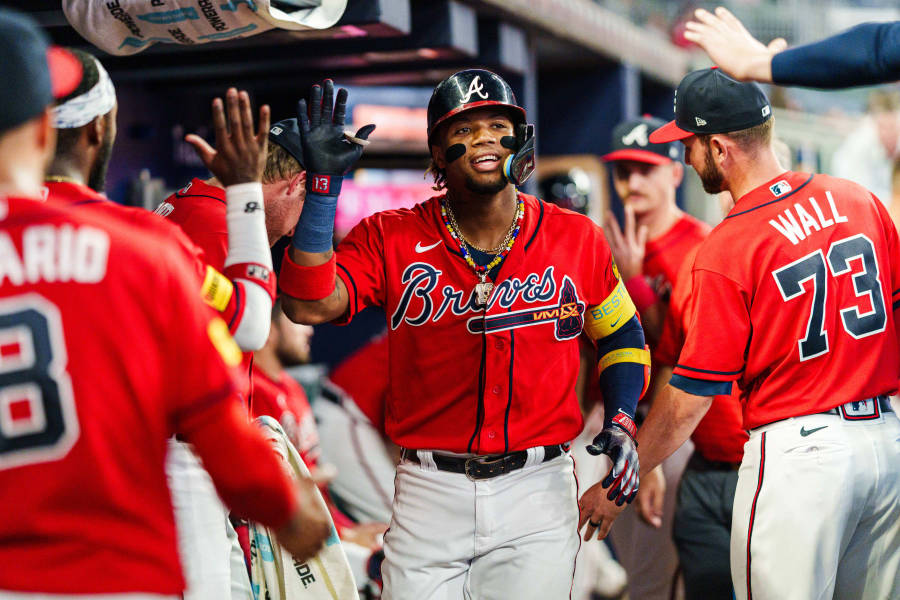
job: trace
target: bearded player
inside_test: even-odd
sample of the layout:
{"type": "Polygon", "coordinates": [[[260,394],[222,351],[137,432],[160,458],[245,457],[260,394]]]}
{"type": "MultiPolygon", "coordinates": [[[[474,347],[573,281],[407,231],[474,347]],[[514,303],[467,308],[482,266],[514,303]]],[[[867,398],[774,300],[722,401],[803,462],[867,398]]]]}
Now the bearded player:
{"type": "MultiPolygon", "coordinates": [[[[737,599],[814,598],[880,599],[900,596],[900,423],[886,395],[897,392],[900,360],[897,313],[900,303],[900,239],[882,203],[864,188],[839,178],[784,171],[773,151],[771,106],[761,89],[754,83],[739,83],[713,68],[689,73],[678,86],[674,121],[652,134],[651,141],[684,140],[687,158],[710,194],[728,190],[735,199],[735,206],[701,246],[693,267],[692,297],[685,343],[668,387],[652,408],[640,432],[642,468],[652,468],[684,441],[710,406],[712,396],[727,393],[734,380],[740,388],[744,426],[750,433],[738,475],[731,532],[731,574],[737,599]]],[[[605,502],[593,516],[608,524],[619,508],[605,502]]]]}
{"type": "MultiPolygon", "coordinates": [[[[587,515],[603,496],[624,504],[637,490],[633,413],[646,381],[649,359],[636,311],[618,276],[602,231],[584,216],[555,207],[516,190],[534,167],[534,131],[505,80],[486,70],[468,70],[454,74],[436,87],[428,106],[428,136],[436,188],[446,191],[410,209],[377,213],[358,224],[333,253],[331,231],[341,179],[353,164],[358,135],[343,139],[343,108],[332,113],[332,87],[313,88],[309,117],[303,100],[298,109],[310,182],[306,205],[282,265],[280,281],[286,314],[299,322],[348,321],[366,305],[384,306],[388,320],[390,385],[384,423],[389,438],[404,449],[397,474],[392,523],[385,538],[384,597],[393,599],[456,598],[468,594],[483,598],[564,598],[570,594],[579,527],[579,503],[568,443],[582,431],[582,416],[574,390],[579,367],[578,337],[585,331],[598,345],[606,424],[591,447],[594,454],[608,453],[614,464],[605,480],[587,491],[580,501],[587,515]],[[329,136],[333,144],[307,151],[306,141],[329,136]]],[[[336,105],[342,107],[346,92],[340,92],[336,105]]]]}

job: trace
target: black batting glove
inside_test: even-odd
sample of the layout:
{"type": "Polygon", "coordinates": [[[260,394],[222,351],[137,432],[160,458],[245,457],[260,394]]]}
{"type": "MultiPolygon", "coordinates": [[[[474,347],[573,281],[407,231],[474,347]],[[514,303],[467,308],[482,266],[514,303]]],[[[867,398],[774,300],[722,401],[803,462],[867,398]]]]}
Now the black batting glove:
{"type": "MultiPolygon", "coordinates": [[[[299,127],[308,184],[315,179],[308,174],[341,177],[351,170],[361,156],[365,145],[348,140],[344,133],[346,106],[348,93],[344,88],[339,89],[335,101],[333,80],[324,81],[324,96],[322,86],[316,85],[312,87],[308,107],[305,99],[299,100],[297,108],[299,127]]],[[[360,128],[354,137],[364,142],[375,128],[373,123],[360,128]]]]}
{"type": "Polygon", "coordinates": [[[639,488],[639,462],[636,442],[633,436],[634,427],[633,422],[627,415],[619,414],[613,420],[611,424],[602,430],[586,448],[590,454],[595,455],[606,454],[611,460],[613,464],[602,484],[603,488],[609,488],[607,498],[620,506],[633,500],[639,488]]]}

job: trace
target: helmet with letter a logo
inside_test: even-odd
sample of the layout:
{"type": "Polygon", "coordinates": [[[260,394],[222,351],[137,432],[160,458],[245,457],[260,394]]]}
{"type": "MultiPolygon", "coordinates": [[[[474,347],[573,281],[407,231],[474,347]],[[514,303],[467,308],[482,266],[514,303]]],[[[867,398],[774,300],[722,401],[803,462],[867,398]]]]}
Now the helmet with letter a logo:
{"type": "Polygon", "coordinates": [[[442,122],[464,111],[489,106],[500,106],[508,108],[514,124],[518,125],[526,123],[526,111],[518,104],[512,89],[506,81],[498,75],[490,71],[482,69],[470,69],[457,72],[439,83],[435,88],[429,102],[427,112],[429,146],[432,141],[432,136],[442,122]]]}

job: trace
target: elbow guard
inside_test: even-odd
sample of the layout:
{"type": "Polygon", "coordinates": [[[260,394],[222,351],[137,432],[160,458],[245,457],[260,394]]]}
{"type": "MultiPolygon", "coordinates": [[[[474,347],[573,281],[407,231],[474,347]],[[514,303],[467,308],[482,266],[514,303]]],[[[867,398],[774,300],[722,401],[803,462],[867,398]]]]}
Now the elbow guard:
{"type": "Polygon", "coordinates": [[[273,300],[268,291],[257,285],[243,281],[238,281],[234,284],[242,293],[243,305],[236,314],[231,328],[234,338],[241,350],[246,352],[258,350],[264,346],[268,338],[270,330],[273,300]]]}

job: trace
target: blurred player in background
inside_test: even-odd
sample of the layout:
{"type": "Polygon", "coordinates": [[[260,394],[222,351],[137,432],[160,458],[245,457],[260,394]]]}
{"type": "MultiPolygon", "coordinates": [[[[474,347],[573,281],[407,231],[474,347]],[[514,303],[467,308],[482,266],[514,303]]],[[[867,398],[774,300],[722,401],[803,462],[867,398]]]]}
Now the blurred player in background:
{"type": "MultiPolygon", "coordinates": [[[[625,221],[621,230],[612,212],[607,215],[605,229],[619,271],[640,313],[654,353],[668,315],[670,295],[686,257],[707,235],[710,226],[677,208],[676,191],[683,179],[682,152],[676,144],[654,144],[649,141],[650,132],[663,125],[664,121],[646,116],[621,123],[614,128],[611,141],[612,151],[601,158],[610,165],[614,189],[624,205],[625,221]]],[[[652,485],[639,492],[634,508],[623,515],[612,535],[613,545],[629,576],[629,594],[634,600],[669,599],[678,567],[678,557],[672,538],[672,525],[677,485],[692,450],[691,444],[687,444],[663,464],[663,474],[667,483],[665,496],[656,496],[652,485]]],[[[639,416],[645,416],[648,402],[639,406],[639,416]]],[[[654,372],[653,381],[659,382],[658,375],[654,372]]],[[[651,390],[660,386],[652,383],[651,390]]]]}
{"type": "Polygon", "coordinates": [[[336,467],[336,476],[329,484],[330,493],[336,504],[356,521],[389,522],[394,491],[395,468],[399,458],[399,450],[387,437],[384,431],[385,412],[389,381],[388,337],[381,335],[363,346],[335,367],[324,382],[313,408],[321,435],[323,461],[336,467]]]}
{"type": "Polygon", "coordinates": [[[73,55],[49,47],[35,23],[17,13],[0,9],[0,74],[6,85],[0,91],[0,190],[4,194],[0,238],[6,246],[0,321],[3,370],[0,385],[4,408],[0,430],[0,503],[16,516],[0,523],[0,547],[4,564],[17,567],[0,569],[0,596],[20,598],[43,597],[34,593],[64,594],[94,598],[175,598],[184,586],[176,550],[174,521],[163,469],[166,437],[177,431],[194,444],[207,463],[220,493],[239,513],[258,519],[279,530],[279,538],[300,560],[314,554],[329,534],[327,519],[309,501],[312,482],[301,482],[299,496],[265,441],[244,419],[236,401],[239,352],[224,323],[196,297],[198,280],[182,247],[95,214],[79,213],[41,201],[39,190],[56,142],[49,105],[78,86],[82,67],[73,55]],[[179,307],[178,327],[171,322],[171,306],[179,307]],[[181,369],[187,362],[197,367],[193,372],[181,369]]]}
{"type": "MultiPolygon", "coordinates": [[[[900,240],[883,204],[863,187],[833,177],[784,171],[771,147],[771,105],[758,85],[737,83],[715,68],[687,74],[676,91],[676,119],[652,135],[657,141],[684,139],[688,158],[709,193],[728,190],[737,200],[730,214],[706,239],[694,263],[690,324],[670,385],[655,403],[639,434],[642,462],[649,469],[684,441],[710,406],[712,396],[726,393],[735,380],[741,390],[744,428],[750,431],[738,477],[731,537],[731,572],[737,598],[890,598],[900,596],[900,423],[886,395],[897,392],[900,358],[897,318],[900,290],[900,240]],[[696,125],[695,115],[704,115],[703,127],[696,125]]],[[[599,518],[613,519],[620,509],[608,502],[599,518]]]]}

